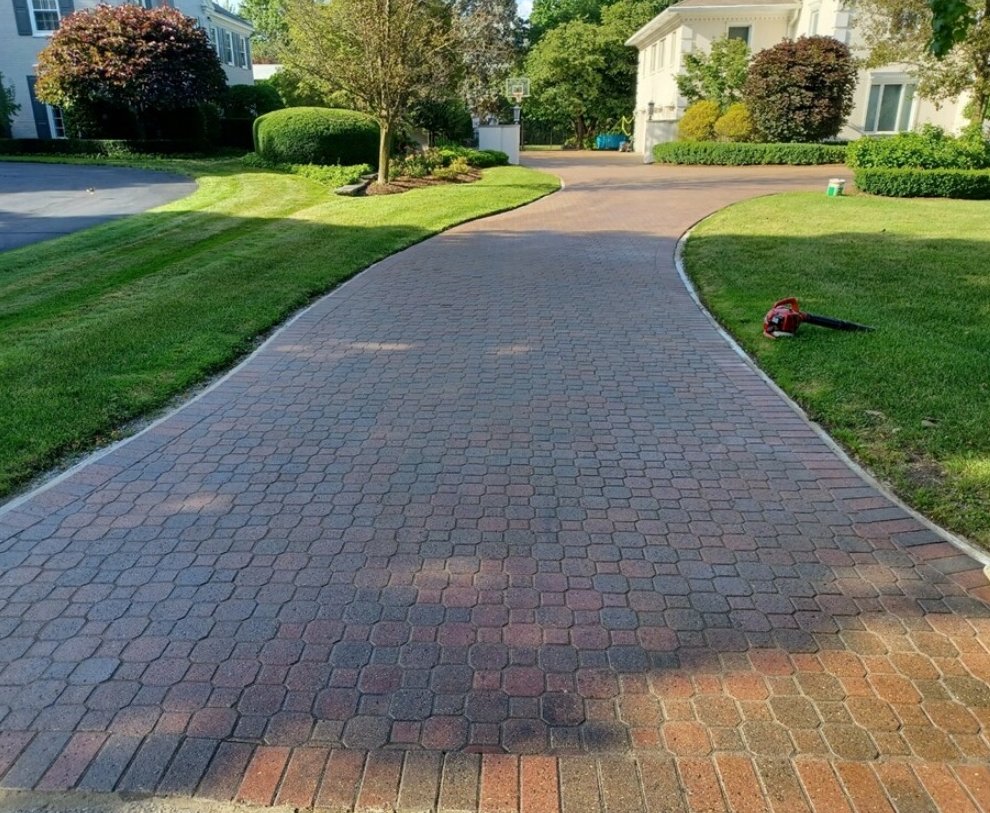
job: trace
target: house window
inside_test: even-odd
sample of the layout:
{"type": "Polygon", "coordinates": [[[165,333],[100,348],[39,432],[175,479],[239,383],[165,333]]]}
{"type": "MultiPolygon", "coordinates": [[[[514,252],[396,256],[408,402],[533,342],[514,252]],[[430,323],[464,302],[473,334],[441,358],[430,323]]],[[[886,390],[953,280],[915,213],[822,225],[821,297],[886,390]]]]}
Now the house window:
{"type": "Polygon", "coordinates": [[[231,32],[225,30],[221,30],[223,46],[223,52],[222,61],[229,65],[234,65],[234,56],[232,34],[231,32]]]}
{"type": "Polygon", "coordinates": [[[813,36],[818,34],[820,12],[817,7],[810,12],[809,20],[808,33],[813,36]]]}
{"type": "Polygon", "coordinates": [[[729,26],[727,36],[728,39],[739,39],[746,43],[747,47],[750,43],[750,36],[751,26],[729,26]]]}
{"type": "Polygon", "coordinates": [[[240,43],[240,63],[242,67],[250,69],[251,65],[249,54],[247,38],[241,38],[240,43]]]}
{"type": "Polygon", "coordinates": [[[61,108],[56,106],[47,106],[47,110],[52,137],[58,139],[62,139],[66,137],[63,115],[61,108]]]}
{"type": "Polygon", "coordinates": [[[911,111],[915,87],[908,84],[875,84],[870,87],[864,131],[877,133],[909,131],[911,111]]]}
{"type": "Polygon", "coordinates": [[[658,46],[658,55],[657,60],[658,68],[662,68],[665,64],[665,49],[666,39],[664,39],[659,41],[658,46]]]}
{"type": "Polygon", "coordinates": [[[55,31],[59,25],[59,13],[57,0],[31,0],[30,6],[32,23],[35,34],[45,35],[55,31]]]}

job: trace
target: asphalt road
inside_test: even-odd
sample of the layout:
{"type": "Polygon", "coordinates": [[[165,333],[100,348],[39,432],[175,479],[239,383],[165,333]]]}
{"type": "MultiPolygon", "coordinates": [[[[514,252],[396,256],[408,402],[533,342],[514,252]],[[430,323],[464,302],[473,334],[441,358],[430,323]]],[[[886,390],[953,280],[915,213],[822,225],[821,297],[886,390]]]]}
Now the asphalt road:
{"type": "Polygon", "coordinates": [[[195,182],[178,175],[147,170],[100,166],[77,166],[37,163],[0,163],[0,251],[46,240],[96,225],[105,221],[143,211],[191,194],[196,188],[195,182]]]}

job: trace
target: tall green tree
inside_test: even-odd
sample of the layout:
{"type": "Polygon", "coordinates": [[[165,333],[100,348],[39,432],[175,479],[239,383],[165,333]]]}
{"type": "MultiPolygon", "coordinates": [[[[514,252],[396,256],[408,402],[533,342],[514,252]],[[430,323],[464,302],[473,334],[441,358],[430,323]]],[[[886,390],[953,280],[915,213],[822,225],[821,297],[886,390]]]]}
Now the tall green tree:
{"type": "Polygon", "coordinates": [[[972,100],[966,112],[971,124],[980,125],[990,117],[990,0],[969,0],[967,7],[971,22],[964,37],[952,43],[941,58],[934,55],[930,46],[937,33],[932,26],[928,0],[858,0],[856,22],[862,34],[867,52],[866,63],[869,68],[891,63],[904,63],[910,65],[917,80],[917,94],[937,103],[957,98],[961,94],[968,92],[972,100]]]}
{"type": "Polygon", "coordinates": [[[741,100],[747,76],[750,54],[747,44],[741,39],[720,38],[712,43],[709,53],[699,52],[688,54],[684,59],[683,71],[676,78],[679,92],[691,103],[702,100],[714,101],[722,111],[733,103],[741,100]]]}
{"type": "Polygon", "coordinates": [[[237,13],[249,20],[253,24],[254,32],[252,39],[252,58],[255,63],[275,63],[279,61],[279,50],[286,43],[288,32],[286,17],[285,0],[242,0],[237,13]]]}
{"type": "Polygon", "coordinates": [[[504,101],[504,83],[521,57],[518,33],[520,22],[516,16],[516,0],[458,0],[456,7],[457,30],[463,70],[462,92],[472,113],[482,119],[498,113],[504,101]]]}
{"type": "Polygon", "coordinates": [[[449,87],[457,77],[458,63],[452,9],[442,0],[335,0],[325,3],[308,0],[288,0],[287,15],[289,29],[288,42],[282,51],[284,60],[289,67],[329,93],[342,92],[377,120],[381,132],[378,169],[378,183],[387,183],[392,140],[398,126],[415,102],[435,95],[438,88],[449,87]]]}
{"type": "Polygon", "coordinates": [[[605,61],[601,47],[598,26],[583,21],[571,21],[550,30],[531,50],[526,61],[526,69],[537,104],[547,117],[565,118],[572,123],[579,148],[584,145],[585,137],[594,130],[602,104],[602,92],[605,61]]]}
{"type": "Polygon", "coordinates": [[[0,137],[9,137],[11,130],[13,118],[20,110],[20,106],[15,99],[14,88],[4,84],[3,74],[0,72],[0,137]]]}

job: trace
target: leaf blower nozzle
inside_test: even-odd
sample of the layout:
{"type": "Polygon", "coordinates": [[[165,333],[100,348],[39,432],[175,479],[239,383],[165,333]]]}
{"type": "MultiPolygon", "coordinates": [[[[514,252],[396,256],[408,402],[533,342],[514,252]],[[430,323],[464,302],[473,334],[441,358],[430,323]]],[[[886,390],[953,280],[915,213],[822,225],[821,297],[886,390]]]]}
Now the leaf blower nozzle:
{"type": "Polygon", "coordinates": [[[768,338],[793,337],[802,323],[806,323],[843,331],[871,331],[875,328],[852,322],[808,313],[800,310],[798,300],[794,297],[777,301],[764,318],[763,334],[768,338]]]}

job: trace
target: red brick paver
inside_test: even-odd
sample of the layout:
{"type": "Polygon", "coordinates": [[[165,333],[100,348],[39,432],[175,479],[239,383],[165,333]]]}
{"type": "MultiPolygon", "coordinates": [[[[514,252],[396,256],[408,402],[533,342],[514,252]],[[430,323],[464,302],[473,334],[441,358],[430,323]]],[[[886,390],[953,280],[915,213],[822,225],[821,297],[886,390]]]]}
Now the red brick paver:
{"type": "Polygon", "coordinates": [[[988,582],[974,561],[859,478],[714,330],[674,273],[675,241],[695,220],[736,200],[784,189],[823,189],[832,168],[660,168],[618,155],[556,155],[533,159],[565,177],[567,190],[519,211],[460,227],[381,263],[301,315],[230,377],[162,422],[0,514],[0,787],[170,794],[347,811],[742,811],[990,810],[990,615],[988,582]]]}

